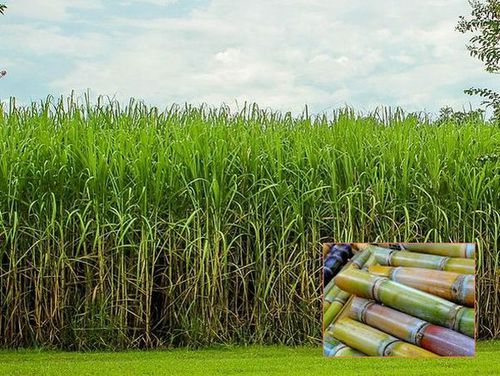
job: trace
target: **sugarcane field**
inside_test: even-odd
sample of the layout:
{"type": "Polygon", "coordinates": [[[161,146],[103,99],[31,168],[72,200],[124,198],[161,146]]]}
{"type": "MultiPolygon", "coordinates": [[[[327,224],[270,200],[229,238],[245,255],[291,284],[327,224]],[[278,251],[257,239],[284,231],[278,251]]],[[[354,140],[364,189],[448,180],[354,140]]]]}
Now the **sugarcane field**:
{"type": "Polygon", "coordinates": [[[363,1],[359,0],[0,0],[0,376],[172,376],[250,375],[419,376],[500,375],[500,231],[500,0],[363,1]]]}
{"type": "Polygon", "coordinates": [[[475,243],[380,243],[374,244],[362,243],[340,244],[325,243],[323,247],[324,253],[323,280],[324,287],[323,310],[323,340],[324,356],[331,357],[391,356],[396,357],[463,357],[475,355],[476,322],[475,317],[475,243]]]}

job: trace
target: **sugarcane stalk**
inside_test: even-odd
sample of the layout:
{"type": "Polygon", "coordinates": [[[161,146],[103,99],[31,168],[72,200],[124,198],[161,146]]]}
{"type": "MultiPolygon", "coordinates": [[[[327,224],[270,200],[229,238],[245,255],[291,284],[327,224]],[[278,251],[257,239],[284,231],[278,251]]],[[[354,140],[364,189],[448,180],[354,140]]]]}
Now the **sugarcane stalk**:
{"type": "Polygon", "coordinates": [[[366,356],[366,355],[356,350],[349,347],[343,343],[335,339],[331,334],[332,333],[326,332],[324,338],[323,344],[324,350],[324,355],[328,357],[362,357],[366,356]]]}
{"type": "Polygon", "coordinates": [[[324,287],[324,288],[323,292],[325,296],[331,291],[334,286],[335,288],[335,285],[333,279],[324,287]]]}
{"type": "Polygon", "coordinates": [[[378,263],[376,259],[374,254],[370,253],[370,256],[363,266],[362,270],[368,270],[369,267],[374,265],[378,265],[378,263]]]}
{"type": "Polygon", "coordinates": [[[333,243],[323,243],[322,245],[323,257],[326,257],[330,251],[331,247],[335,244],[333,243]]]}
{"type": "MultiPolygon", "coordinates": [[[[364,251],[358,253],[353,256],[349,263],[348,263],[340,270],[342,271],[354,268],[360,269],[364,265],[364,261],[368,259],[370,255],[369,251],[364,251]]],[[[343,291],[336,286],[335,285],[333,278],[327,285],[324,290],[324,300],[331,303],[334,299],[337,296],[343,291]]]]}
{"type": "Polygon", "coordinates": [[[389,266],[397,266],[414,267],[439,270],[450,271],[462,274],[474,274],[475,270],[474,260],[463,258],[452,258],[427,254],[424,254],[407,251],[399,251],[373,246],[370,247],[378,263],[389,266]]]}
{"type": "Polygon", "coordinates": [[[334,337],[348,346],[368,355],[375,356],[425,357],[436,357],[437,355],[429,351],[411,344],[402,341],[391,335],[349,318],[344,317],[331,326],[331,330],[334,337]]]}
{"type": "Polygon", "coordinates": [[[368,300],[363,298],[355,297],[351,303],[349,315],[352,318],[408,342],[424,348],[434,353],[444,356],[473,356],[475,351],[475,341],[469,337],[447,328],[431,324],[425,321],[385,306],[381,306],[372,300],[368,300]]]}
{"type": "MultiPolygon", "coordinates": [[[[371,257],[371,252],[368,250],[357,253],[342,267],[340,271],[346,270],[351,268],[355,268],[360,269],[364,266],[367,260],[371,257]]],[[[332,278],[325,287],[324,292],[325,297],[331,294],[335,295],[339,292],[339,288],[335,289],[335,284],[332,278]]]]}
{"type": "Polygon", "coordinates": [[[361,251],[367,248],[365,247],[371,244],[367,243],[352,243],[353,250],[354,249],[355,249],[359,251],[361,251]]]}
{"type": "Polygon", "coordinates": [[[398,250],[402,250],[403,248],[402,244],[400,243],[377,243],[374,245],[379,246],[383,248],[386,248],[398,250]]]}
{"type": "Polygon", "coordinates": [[[333,286],[333,288],[325,295],[324,300],[324,301],[332,303],[335,299],[335,297],[339,296],[340,293],[344,291],[337,286],[333,286]]]}
{"type": "Polygon", "coordinates": [[[369,266],[369,273],[386,277],[394,281],[441,297],[465,306],[473,307],[475,298],[475,279],[474,275],[462,274],[451,272],[417,268],[405,267],[397,267],[379,266],[369,266]]]}
{"type": "MultiPolygon", "coordinates": [[[[325,330],[341,311],[344,305],[351,295],[334,285],[334,279],[326,286],[329,287],[328,292],[325,291],[323,310],[323,329],[325,330]],[[333,287],[329,286],[333,283],[333,287]]],[[[366,260],[369,258],[371,253],[367,250],[364,250],[354,255],[348,264],[343,267],[342,270],[347,270],[352,268],[357,269],[361,268],[366,260]]]]}
{"type": "Polygon", "coordinates": [[[475,248],[476,248],[474,243],[405,243],[403,245],[405,249],[416,252],[436,255],[448,257],[463,258],[474,259],[475,255],[475,248]]]}
{"type": "Polygon", "coordinates": [[[352,255],[351,246],[347,244],[336,244],[332,246],[324,261],[323,270],[324,280],[324,284],[328,284],[333,277],[338,273],[347,262],[352,255]]]}
{"type": "Polygon", "coordinates": [[[367,272],[359,270],[352,269],[344,271],[335,277],[335,282],[338,287],[347,292],[357,296],[375,300],[386,305],[426,321],[458,331],[471,337],[474,337],[474,310],[456,304],[439,297],[430,294],[402,284],[392,281],[385,277],[372,275],[367,272]]]}
{"type": "Polygon", "coordinates": [[[354,255],[351,259],[348,267],[352,268],[354,267],[358,269],[361,269],[365,264],[368,260],[370,258],[371,254],[370,250],[360,250],[359,252],[354,255]]]}
{"type": "Polygon", "coordinates": [[[325,301],[323,303],[323,317],[325,317],[326,313],[328,310],[331,304],[331,302],[325,301]]]}
{"type": "Polygon", "coordinates": [[[368,243],[354,243],[354,247],[355,245],[359,250],[368,251],[370,254],[369,258],[366,261],[361,269],[366,270],[371,266],[374,265],[378,264],[374,254],[372,252],[372,245],[368,243]]]}
{"type": "Polygon", "coordinates": [[[324,330],[331,324],[338,314],[342,309],[344,305],[351,295],[345,291],[339,290],[339,293],[335,296],[331,298],[333,300],[324,300],[328,303],[329,301],[328,307],[324,313],[323,322],[323,328],[324,330]]]}

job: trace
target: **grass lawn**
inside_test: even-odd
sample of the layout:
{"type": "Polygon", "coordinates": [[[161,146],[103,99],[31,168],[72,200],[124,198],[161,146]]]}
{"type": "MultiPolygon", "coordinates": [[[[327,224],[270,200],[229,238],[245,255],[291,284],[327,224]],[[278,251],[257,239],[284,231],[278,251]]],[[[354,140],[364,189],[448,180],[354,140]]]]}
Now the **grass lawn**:
{"type": "Polygon", "coordinates": [[[270,374],[303,375],[307,374],[352,375],[370,375],[376,373],[380,375],[445,375],[478,374],[490,375],[495,374],[494,369],[499,369],[500,357],[500,341],[491,341],[478,343],[478,355],[474,358],[426,360],[375,358],[349,359],[327,359],[322,357],[321,349],[304,347],[295,348],[279,347],[244,347],[198,350],[144,351],[73,353],[29,350],[15,351],[0,351],[0,375],[175,375],[248,374],[270,374]]]}

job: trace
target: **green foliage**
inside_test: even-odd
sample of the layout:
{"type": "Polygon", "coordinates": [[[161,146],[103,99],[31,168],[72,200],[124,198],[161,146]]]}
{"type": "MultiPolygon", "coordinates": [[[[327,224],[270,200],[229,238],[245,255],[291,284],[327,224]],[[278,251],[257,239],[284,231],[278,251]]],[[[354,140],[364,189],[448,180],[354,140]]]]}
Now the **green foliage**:
{"type": "Polygon", "coordinates": [[[480,109],[475,110],[471,109],[467,111],[455,111],[452,107],[446,106],[440,109],[439,117],[436,122],[436,124],[450,123],[459,124],[465,124],[484,123],[485,121],[484,110],[480,109]]]}
{"type": "Polygon", "coordinates": [[[500,161],[490,156],[500,152],[499,128],[480,121],[435,125],[396,109],[359,117],[350,109],[336,111],[331,120],[260,110],[255,104],[233,114],[228,108],[173,106],[164,112],[132,101],[125,106],[100,99],[97,105],[67,99],[17,107],[14,99],[0,111],[0,346],[37,346],[75,349],[213,345],[219,343],[288,344],[316,343],[321,336],[321,243],[327,241],[477,241],[479,246],[478,274],[479,332],[481,337],[500,337],[499,255],[500,213],[500,161]]]}
{"type": "Polygon", "coordinates": [[[0,351],[0,375],[71,375],[75,376],[104,375],[186,375],[190,376],[221,375],[318,375],[334,375],[372,376],[378,368],[384,376],[459,375],[494,375],[499,367],[500,341],[492,341],[477,343],[477,356],[473,358],[439,358],[435,359],[421,358],[375,358],[371,357],[361,358],[323,358],[321,347],[284,347],[280,346],[266,347],[251,346],[247,347],[225,347],[217,349],[200,349],[196,351],[181,349],[169,351],[133,351],[109,353],[96,352],[82,353],[26,351],[0,351]]]}
{"type": "Polygon", "coordinates": [[[467,94],[472,95],[478,95],[483,98],[485,98],[481,103],[482,105],[486,105],[487,108],[490,107],[493,109],[493,118],[498,121],[500,118],[500,94],[490,89],[480,88],[482,89],[476,88],[471,88],[463,91],[467,94]]]}
{"type": "Polygon", "coordinates": [[[471,32],[477,34],[472,37],[468,46],[471,56],[475,57],[484,63],[487,71],[493,73],[498,73],[500,69],[499,63],[500,59],[500,1],[496,0],[487,0],[486,2],[478,1],[469,1],[472,8],[471,19],[467,19],[461,15],[456,29],[463,33],[471,32]]]}
{"type": "MultiPolygon", "coordinates": [[[[473,33],[470,43],[467,47],[471,55],[477,58],[485,64],[486,71],[492,73],[499,73],[500,69],[500,1],[496,0],[487,0],[486,2],[478,1],[469,1],[472,8],[471,19],[467,19],[463,16],[459,18],[457,30],[463,33],[473,33]]],[[[500,94],[489,89],[479,88],[471,88],[464,91],[468,95],[478,95],[486,99],[482,103],[489,107],[493,108],[495,118],[500,120],[500,94]]]]}

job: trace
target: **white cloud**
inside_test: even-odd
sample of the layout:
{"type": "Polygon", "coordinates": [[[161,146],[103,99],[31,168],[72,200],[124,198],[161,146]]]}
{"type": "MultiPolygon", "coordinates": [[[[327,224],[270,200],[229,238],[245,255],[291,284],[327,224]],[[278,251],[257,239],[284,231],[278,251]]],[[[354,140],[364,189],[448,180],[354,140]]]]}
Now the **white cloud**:
{"type": "Polygon", "coordinates": [[[69,18],[71,9],[76,10],[80,10],[101,8],[103,5],[101,0],[21,0],[9,1],[5,0],[5,2],[8,7],[8,13],[9,17],[13,17],[22,16],[38,20],[57,21],[69,18]]]}
{"type": "Polygon", "coordinates": [[[415,64],[416,61],[414,57],[404,54],[396,54],[398,55],[391,56],[391,59],[397,62],[404,64],[409,64],[407,65],[415,64]]]}
{"type": "Polygon", "coordinates": [[[166,6],[178,3],[178,0],[128,0],[120,2],[120,5],[125,6],[141,3],[144,4],[149,4],[159,6],[166,6]]]}
{"type": "MultiPolygon", "coordinates": [[[[405,2],[390,0],[375,2],[339,0],[333,1],[312,0],[272,1],[214,0],[207,5],[182,16],[149,19],[108,17],[102,27],[109,31],[104,35],[95,32],[69,36],[56,27],[14,29],[11,38],[34,54],[65,54],[74,68],[62,77],[55,77],[50,84],[51,89],[67,93],[74,89],[81,92],[90,87],[94,93],[115,95],[120,99],[138,97],[155,104],[168,105],[174,102],[206,102],[213,104],[255,101],[264,106],[301,111],[306,103],[316,111],[345,104],[368,107],[379,104],[400,104],[410,107],[435,107],[443,101],[460,104],[470,99],[450,86],[462,82],[468,87],[468,81],[484,80],[480,63],[468,58],[464,44],[467,39],[454,30],[457,17],[468,12],[468,5],[461,1],[435,1],[405,2]]],[[[67,16],[70,7],[83,6],[83,1],[49,0],[57,17],[67,16]]],[[[131,2],[167,4],[173,1],[145,0],[127,0],[131,2]]],[[[102,5],[99,1],[93,0],[92,6],[102,5]]]]}
{"type": "Polygon", "coordinates": [[[1,25],[0,30],[3,37],[2,43],[11,50],[16,48],[32,56],[34,60],[42,56],[64,56],[71,59],[78,58],[93,58],[109,48],[106,36],[95,32],[88,32],[75,35],[67,35],[64,30],[57,26],[14,25],[1,25]]]}

